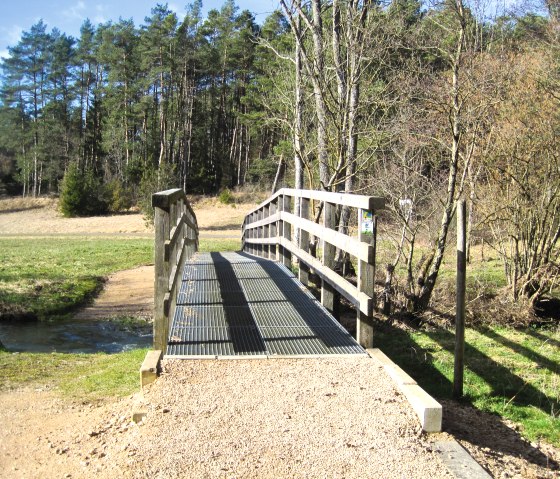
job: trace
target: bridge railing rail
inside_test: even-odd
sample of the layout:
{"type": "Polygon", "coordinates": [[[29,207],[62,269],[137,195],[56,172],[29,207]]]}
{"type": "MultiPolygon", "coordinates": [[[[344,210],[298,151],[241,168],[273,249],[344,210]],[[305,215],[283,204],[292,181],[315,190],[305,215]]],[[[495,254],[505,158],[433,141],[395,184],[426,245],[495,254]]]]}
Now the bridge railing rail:
{"type": "Polygon", "coordinates": [[[155,280],[153,338],[154,349],[165,352],[168,338],[170,320],[175,312],[177,296],[185,261],[191,257],[198,249],[198,226],[196,216],[183,190],[179,189],[172,189],[152,194],[152,204],[154,211],[155,244],[154,255],[155,280]]]}
{"type": "Polygon", "coordinates": [[[291,269],[293,255],[298,259],[299,279],[305,286],[309,285],[310,271],[321,279],[321,303],[336,315],[339,293],[353,304],[357,313],[356,339],[363,347],[372,347],[373,325],[372,317],[375,304],[374,284],[375,280],[376,232],[376,211],[384,207],[384,199],[379,197],[309,190],[285,189],[280,190],[246,215],[242,227],[242,249],[247,253],[279,261],[291,269]],[[344,251],[355,258],[357,265],[356,286],[335,269],[335,254],[337,249],[344,251]],[[338,230],[337,214],[342,206],[357,210],[357,238],[338,230]],[[312,203],[322,210],[320,224],[312,220],[312,203]],[[321,254],[318,258],[312,251],[312,244],[321,248],[321,254]],[[371,233],[364,230],[364,221],[371,221],[371,233]],[[313,242],[309,241],[313,237],[317,239],[313,242]]]}

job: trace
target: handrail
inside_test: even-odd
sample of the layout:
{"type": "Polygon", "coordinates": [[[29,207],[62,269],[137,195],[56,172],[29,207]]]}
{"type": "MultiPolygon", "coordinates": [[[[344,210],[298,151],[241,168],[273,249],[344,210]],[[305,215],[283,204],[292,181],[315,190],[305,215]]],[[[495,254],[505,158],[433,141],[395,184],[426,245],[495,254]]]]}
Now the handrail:
{"type": "Polygon", "coordinates": [[[154,335],[153,344],[155,349],[165,352],[169,333],[169,318],[173,316],[176,306],[177,293],[185,262],[198,250],[198,227],[195,214],[182,189],[172,189],[152,194],[152,204],[154,208],[155,244],[154,256],[155,274],[154,335]]]}
{"type": "Polygon", "coordinates": [[[373,323],[372,317],[375,304],[374,288],[376,241],[376,221],[375,212],[384,207],[385,202],[384,198],[360,195],[310,190],[301,190],[284,188],[280,190],[247,214],[242,225],[242,248],[245,252],[279,261],[291,268],[292,256],[297,257],[299,264],[299,279],[304,285],[308,285],[310,271],[321,278],[321,302],[329,310],[336,314],[338,297],[337,293],[345,297],[355,306],[357,313],[357,340],[363,347],[372,347],[373,323]],[[355,257],[358,265],[356,286],[334,270],[335,262],[335,253],[337,248],[355,257]],[[337,230],[337,207],[353,208],[358,210],[358,239],[347,234],[337,230]],[[310,219],[310,200],[320,202],[323,208],[321,225],[310,219]],[[362,212],[370,212],[372,219],[372,232],[371,236],[364,233],[362,228],[363,216],[362,212]],[[314,236],[322,246],[322,258],[316,258],[310,249],[310,236],[314,236]],[[297,238],[297,243],[293,241],[291,237],[297,238]]]}

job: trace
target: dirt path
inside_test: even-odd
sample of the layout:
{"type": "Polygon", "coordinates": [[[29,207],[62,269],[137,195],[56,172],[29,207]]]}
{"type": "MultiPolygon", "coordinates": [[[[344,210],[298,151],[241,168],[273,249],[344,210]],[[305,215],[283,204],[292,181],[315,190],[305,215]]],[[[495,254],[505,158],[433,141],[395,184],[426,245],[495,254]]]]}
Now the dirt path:
{"type": "Polygon", "coordinates": [[[114,317],[130,317],[151,318],[153,314],[154,294],[154,267],[152,265],[116,272],[109,276],[100,295],[94,300],[93,304],[81,310],[75,315],[76,319],[90,320],[95,319],[106,319],[114,317]]]}

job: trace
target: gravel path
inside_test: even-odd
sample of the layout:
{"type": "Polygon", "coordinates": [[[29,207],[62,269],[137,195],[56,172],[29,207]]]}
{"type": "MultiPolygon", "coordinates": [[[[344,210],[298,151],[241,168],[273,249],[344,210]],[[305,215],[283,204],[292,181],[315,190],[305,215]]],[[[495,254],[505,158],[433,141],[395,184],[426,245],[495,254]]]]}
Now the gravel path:
{"type": "Polygon", "coordinates": [[[128,460],[130,476],[150,478],[369,478],[438,478],[451,477],[421,433],[419,423],[404,397],[400,395],[374,359],[364,357],[344,358],[207,361],[164,360],[164,373],[146,395],[149,411],[144,424],[139,427],[128,451],[134,453],[128,460]]]}

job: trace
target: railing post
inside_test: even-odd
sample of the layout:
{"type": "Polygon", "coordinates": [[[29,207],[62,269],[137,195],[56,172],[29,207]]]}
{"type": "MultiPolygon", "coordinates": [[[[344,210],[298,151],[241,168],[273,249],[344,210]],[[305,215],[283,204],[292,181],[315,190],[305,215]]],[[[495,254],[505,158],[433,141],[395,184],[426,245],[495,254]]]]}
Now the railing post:
{"type": "MultiPolygon", "coordinates": [[[[330,285],[329,281],[321,280],[321,301],[322,305],[334,314],[336,318],[335,289],[330,285]]],[[[336,226],[336,205],[325,201],[323,211],[323,225],[325,228],[334,229],[336,226]]],[[[323,240],[322,257],[322,264],[330,269],[334,269],[336,248],[325,240],[323,240]]]]}
{"type": "MultiPolygon", "coordinates": [[[[375,271],[375,264],[377,219],[371,210],[372,222],[372,231],[370,241],[372,248],[372,254],[370,260],[366,262],[361,260],[358,261],[358,291],[366,294],[373,299],[372,303],[375,303],[374,291],[375,271]]],[[[357,308],[356,340],[363,348],[371,348],[373,345],[373,321],[372,312],[363,312],[361,308],[357,308]]],[[[368,210],[358,209],[358,219],[359,241],[363,242],[367,242],[367,237],[363,229],[363,212],[368,210]]]]}
{"type": "MultiPolygon", "coordinates": [[[[309,266],[305,262],[301,261],[299,263],[299,280],[303,285],[307,286],[309,282],[309,266]]],[[[308,254],[309,251],[309,233],[304,229],[300,229],[299,234],[299,248],[308,254]]],[[[301,197],[300,200],[300,217],[304,219],[309,219],[310,199],[301,197]]]]}
{"type": "MultiPolygon", "coordinates": [[[[291,268],[291,252],[287,249],[283,247],[280,247],[281,255],[281,261],[286,267],[291,268]]],[[[291,227],[288,222],[280,221],[281,229],[281,236],[288,241],[291,241],[291,227]]],[[[290,212],[291,199],[289,195],[282,195],[281,200],[281,211],[290,212]]]]}
{"type": "MultiPolygon", "coordinates": [[[[276,222],[269,224],[268,237],[271,238],[276,238],[277,234],[277,229],[276,222]]],[[[274,242],[269,245],[269,253],[268,258],[272,260],[276,259],[276,246],[274,242]]],[[[274,201],[269,204],[269,215],[272,216],[277,213],[277,203],[274,201]]]]}
{"type": "MultiPolygon", "coordinates": [[[[256,234],[255,229],[251,228],[253,229],[249,229],[248,237],[252,239],[256,237],[256,234]]],[[[249,251],[247,251],[251,254],[255,254],[255,244],[250,242],[249,247],[249,251]]],[[[251,213],[249,217],[247,218],[249,219],[248,223],[250,224],[254,222],[254,214],[256,213],[251,213]]]]}
{"type": "MultiPolygon", "coordinates": [[[[264,245],[261,243],[256,244],[257,250],[257,255],[260,257],[264,256],[263,255],[263,249],[264,245]]],[[[263,227],[259,225],[256,229],[257,233],[257,238],[261,239],[263,236],[263,227]]],[[[263,219],[263,210],[262,208],[258,210],[257,218],[257,222],[263,219]]]]}
{"type": "Polygon", "coordinates": [[[170,233],[170,210],[155,206],[154,210],[155,244],[154,258],[155,280],[154,313],[153,336],[154,350],[166,351],[169,320],[165,310],[165,297],[168,291],[170,271],[169,262],[165,260],[165,243],[170,233]]]}

